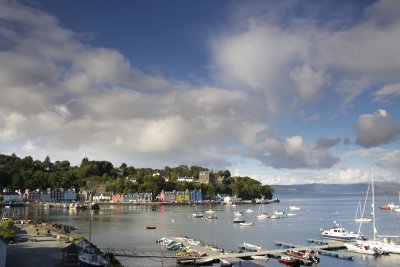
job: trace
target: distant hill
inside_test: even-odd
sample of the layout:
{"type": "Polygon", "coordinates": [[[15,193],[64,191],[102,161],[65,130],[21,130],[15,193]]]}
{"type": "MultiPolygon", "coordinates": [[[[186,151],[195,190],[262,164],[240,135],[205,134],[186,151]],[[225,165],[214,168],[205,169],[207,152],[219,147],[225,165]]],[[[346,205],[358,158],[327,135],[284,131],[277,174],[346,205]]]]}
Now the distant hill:
{"type": "MultiPolygon", "coordinates": [[[[355,193],[365,193],[367,189],[368,184],[364,183],[350,184],[332,184],[315,183],[311,184],[284,185],[272,185],[274,190],[274,195],[293,193],[333,193],[337,192],[342,194],[355,193]]],[[[397,194],[400,190],[400,183],[388,182],[375,182],[375,192],[378,194],[382,193],[389,194],[397,194]]]]}

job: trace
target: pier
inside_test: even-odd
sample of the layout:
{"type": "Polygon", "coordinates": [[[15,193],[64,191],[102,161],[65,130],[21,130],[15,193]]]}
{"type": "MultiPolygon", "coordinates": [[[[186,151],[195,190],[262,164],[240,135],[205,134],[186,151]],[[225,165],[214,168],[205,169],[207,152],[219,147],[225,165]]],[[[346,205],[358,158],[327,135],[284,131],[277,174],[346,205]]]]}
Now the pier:
{"type": "MultiPolygon", "coordinates": [[[[333,251],[345,248],[342,242],[328,241],[330,242],[313,240],[312,246],[303,246],[277,241],[276,240],[275,245],[280,246],[280,249],[260,249],[256,251],[248,251],[228,253],[221,249],[202,243],[194,244],[193,240],[186,237],[169,237],[166,239],[179,242],[185,247],[195,251],[203,256],[195,256],[183,253],[180,251],[168,250],[164,247],[148,249],[136,249],[132,250],[126,249],[113,249],[109,248],[104,250],[115,256],[132,257],[138,257],[175,259],[179,263],[185,264],[189,263],[196,264],[207,262],[220,262],[220,261],[232,263],[239,262],[243,263],[248,263],[251,265],[241,265],[244,266],[260,266],[259,264],[247,262],[254,256],[266,256],[270,258],[280,259],[281,257],[285,256],[288,249],[294,249],[298,251],[312,251],[316,254],[333,257],[339,259],[352,260],[354,257],[343,254],[332,252],[333,251]]],[[[301,259],[301,265],[312,265],[313,261],[301,259]]]]}

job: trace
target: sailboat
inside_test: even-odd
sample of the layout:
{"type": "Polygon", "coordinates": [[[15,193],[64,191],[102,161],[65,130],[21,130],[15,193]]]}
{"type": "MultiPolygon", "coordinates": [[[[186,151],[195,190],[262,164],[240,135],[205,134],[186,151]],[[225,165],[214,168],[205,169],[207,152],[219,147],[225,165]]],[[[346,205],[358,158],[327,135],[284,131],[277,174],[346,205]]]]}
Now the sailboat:
{"type": "MultiPolygon", "coordinates": [[[[92,214],[92,210],[90,210],[89,224],[89,241],[83,240],[81,241],[80,246],[82,249],[79,254],[78,256],[80,264],[81,267],[111,267],[111,265],[106,255],[101,252],[95,245],[91,243],[92,214]]],[[[91,201],[91,197],[90,195],[90,199],[91,201]]]]}
{"type": "Polygon", "coordinates": [[[264,213],[264,208],[263,204],[260,204],[258,212],[257,218],[261,220],[266,219],[269,217],[267,213],[265,211],[264,213]],[[261,210],[261,206],[262,208],[262,213],[261,210]]]}
{"type": "Polygon", "coordinates": [[[363,222],[372,222],[372,218],[369,218],[364,216],[365,212],[365,210],[367,202],[369,191],[371,183],[371,180],[368,184],[368,186],[365,198],[364,203],[362,210],[361,209],[361,202],[359,202],[357,208],[355,216],[355,221],[358,222],[362,223],[363,222]],[[358,218],[358,214],[359,212],[360,216],[358,218]]]}
{"type": "Polygon", "coordinates": [[[374,173],[372,168],[371,175],[372,198],[372,208],[373,230],[373,237],[374,238],[365,240],[357,241],[358,244],[363,246],[367,246],[373,249],[381,251],[385,253],[396,253],[400,254],[400,243],[394,241],[390,238],[395,238],[399,239],[399,236],[389,236],[377,235],[377,232],[375,218],[375,207],[374,184],[374,173]]]}

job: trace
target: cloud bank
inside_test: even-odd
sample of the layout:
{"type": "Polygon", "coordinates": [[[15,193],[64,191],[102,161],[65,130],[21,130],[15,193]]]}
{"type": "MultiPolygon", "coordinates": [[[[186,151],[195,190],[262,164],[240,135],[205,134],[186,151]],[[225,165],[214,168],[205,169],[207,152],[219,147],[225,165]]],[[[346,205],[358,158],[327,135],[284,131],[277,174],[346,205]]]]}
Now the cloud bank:
{"type": "MultiPolygon", "coordinates": [[[[250,11],[239,5],[237,9],[237,17],[231,25],[210,34],[208,41],[211,80],[199,85],[186,80],[167,78],[160,74],[147,73],[137,67],[120,51],[103,47],[91,47],[79,39],[79,34],[62,27],[55,16],[17,2],[0,1],[0,140],[3,153],[17,153],[42,158],[48,155],[56,159],[68,159],[77,164],[83,158],[109,160],[115,163],[127,162],[136,166],[162,167],[167,165],[196,164],[213,168],[226,168],[236,163],[229,158],[236,156],[254,160],[266,167],[277,169],[302,169],[315,170],[328,169],[338,165],[341,159],[332,152],[342,139],[323,137],[329,133],[322,130],[310,140],[305,137],[302,129],[283,134],[278,125],[280,120],[297,116],[299,109],[304,122],[319,122],[324,117],[314,110],[326,103],[339,108],[329,112],[345,114],[358,99],[375,88],[381,88],[371,93],[376,102],[384,102],[390,97],[400,95],[398,90],[400,67],[397,45],[400,41],[400,7],[397,1],[377,1],[363,10],[362,18],[356,21],[345,21],[340,17],[321,23],[316,12],[307,17],[297,17],[287,20],[284,14],[296,10],[298,3],[277,5],[273,13],[265,4],[259,3],[250,11]]],[[[382,109],[371,115],[366,114],[359,117],[355,126],[357,137],[355,143],[364,147],[371,147],[399,140],[399,125],[391,115],[382,109]]],[[[344,142],[351,143],[347,137],[344,142]]]]}

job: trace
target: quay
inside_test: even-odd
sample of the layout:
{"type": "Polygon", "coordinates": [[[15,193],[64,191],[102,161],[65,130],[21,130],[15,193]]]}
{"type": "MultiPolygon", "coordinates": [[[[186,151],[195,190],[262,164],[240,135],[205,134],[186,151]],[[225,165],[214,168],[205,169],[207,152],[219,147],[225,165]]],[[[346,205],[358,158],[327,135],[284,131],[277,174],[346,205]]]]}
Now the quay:
{"type": "MultiPolygon", "coordinates": [[[[160,258],[169,258],[175,259],[179,263],[185,264],[189,263],[194,264],[198,264],[208,262],[228,262],[232,264],[239,262],[244,266],[262,266],[254,262],[250,262],[253,256],[266,256],[270,258],[280,259],[281,257],[285,256],[288,248],[294,249],[300,251],[310,250],[321,255],[334,257],[340,259],[352,260],[352,256],[342,255],[331,251],[342,249],[346,247],[341,242],[335,241],[324,242],[320,245],[314,245],[319,242],[313,242],[313,246],[301,246],[278,241],[274,243],[282,248],[278,249],[260,249],[256,251],[233,252],[227,253],[223,249],[212,246],[199,241],[196,241],[187,237],[168,237],[164,239],[176,242],[180,242],[183,246],[189,250],[195,250],[200,256],[188,255],[177,250],[166,250],[164,246],[157,249],[136,250],[108,249],[104,249],[109,253],[114,255],[114,256],[160,258]]],[[[314,263],[309,260],[300,260],[302,265],[311,265],[314,263]]]]}

